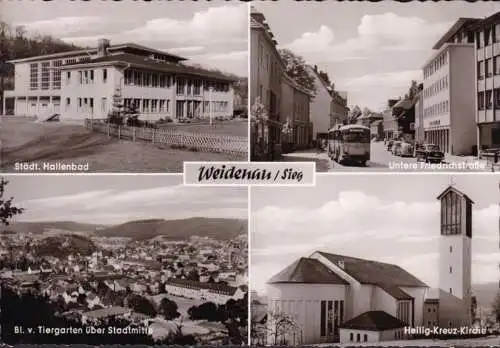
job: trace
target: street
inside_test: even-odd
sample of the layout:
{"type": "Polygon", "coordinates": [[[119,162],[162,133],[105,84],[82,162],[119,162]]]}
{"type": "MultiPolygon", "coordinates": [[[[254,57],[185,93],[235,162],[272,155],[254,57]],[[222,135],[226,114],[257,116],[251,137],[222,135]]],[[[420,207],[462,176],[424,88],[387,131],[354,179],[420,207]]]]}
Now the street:
{"type": "MultiPolygon", "coordinates": [[[[370,159],[366,167],[350,164],[340,164],[329,159],[327,152],[320,152],[317,150],[308,150],[299,152],[295,152],[283,155],[283,161],[289,162],[316,161],[316,172],[347,172],[352,171],[357,172],[374,171],[397,172],[482,172],[493,171],[492,166],[484,161],[480,161],[471,156],[455,156],[447,155],[443,164],[427,164],[423,162],[418,162],[414,157],[401,157],[392,155],[385,147],[383,142],[372,142],[370,159]]],[[[495,167],[494,172],[500,169],[495,167]]]]}

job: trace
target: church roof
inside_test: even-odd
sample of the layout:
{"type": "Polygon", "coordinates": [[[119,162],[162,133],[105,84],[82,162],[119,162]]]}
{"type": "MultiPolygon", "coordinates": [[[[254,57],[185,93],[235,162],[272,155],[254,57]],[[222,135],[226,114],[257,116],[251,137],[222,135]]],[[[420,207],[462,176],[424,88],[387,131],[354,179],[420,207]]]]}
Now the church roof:
{"type": "Polygon", "coordinates": [[[443,197],[450,192],[454,192],[455,193],[466,200],[471,203],[474,203],[468,196],[459,190],[455,187],[451,185],[450,185],[436,198],[439,200],[443,199],[441,198],[443,197]]]}
{"type": "Polygon", "coordinates": [[[389,314],[383,311],[369,311],[362,314],[340,325],[340,328],[359,330],[374,331],[382,331],[395,329],[402,328],[406,326],[403,322],[389,314]]]}
{"type": "Polygon", "coordinates": [[[399,266],[380,262],[327,253],[323,252],[317,252],[331,262],[335,264],[343,263],[343,270],[359,282],[363,284],[371,284],[380,286],[383,290],[389,289],[394,292],[399,291],[402,292],[398,294],[405,293],[401,290],[395,288],[404,287],[427,287],[427,285],[399,266]]]}
{"type": "Polygon", "coordinates": [[[271,278],[268,282],[269,284],[284,283],[308,283],[331,284],[338,284],[347,285],[348,283],[334,273],[319,261],[315,259],[302,257],[271,278]]]}

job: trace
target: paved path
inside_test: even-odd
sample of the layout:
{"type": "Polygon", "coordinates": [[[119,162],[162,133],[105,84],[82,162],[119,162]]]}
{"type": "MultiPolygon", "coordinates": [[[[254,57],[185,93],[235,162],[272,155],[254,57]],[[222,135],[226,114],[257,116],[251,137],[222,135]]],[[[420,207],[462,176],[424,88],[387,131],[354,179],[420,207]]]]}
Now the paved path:
{"type": "Polygon", "coordinates": [[[475,158],[471,156],[467,157],[455,156],[451,156],[447,155],[443,164],[438,165],[419,162],[413,157],[401,157],[392,155],[385,147],[383,142],[372,142],[371,147],[371,158],[366,167],[362,167],[358,165],[342,165],[330,160],[326,152],[320,152],[316,150],[309,150],[287,154],[283,156],[283,161],[291,162],[296,161],[316,161],[317,172],[370,172],[374,171],[393,172],[482,172],[500,171],[500,167],[493,168],[484,161],[479,161],[475,158]]]}

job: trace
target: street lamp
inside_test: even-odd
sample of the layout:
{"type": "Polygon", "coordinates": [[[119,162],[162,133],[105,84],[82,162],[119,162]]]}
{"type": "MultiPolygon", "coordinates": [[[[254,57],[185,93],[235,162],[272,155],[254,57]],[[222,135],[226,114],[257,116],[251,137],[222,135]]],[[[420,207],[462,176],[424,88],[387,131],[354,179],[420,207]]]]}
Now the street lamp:
{"type": "Polygon", "coordinates": [[[210,126],[212,126],[213,120],[213,109],[212,103],[213,86],[209,87],[209,112],[210,122],[210,126]]]}

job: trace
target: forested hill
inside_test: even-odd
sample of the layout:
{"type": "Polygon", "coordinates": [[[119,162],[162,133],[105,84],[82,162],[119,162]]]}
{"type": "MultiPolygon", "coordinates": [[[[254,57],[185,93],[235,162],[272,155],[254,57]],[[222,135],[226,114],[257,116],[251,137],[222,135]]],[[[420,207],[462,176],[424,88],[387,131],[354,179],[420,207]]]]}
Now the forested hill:
{"type": "Polygon", "coordinates": [[[41,35],[34,33],[28,33],[21,25],[14,28],[0,20],[0,97],[3,96],[3,91],[7,89],[13,89],[14,66],[10,64],[7,64],[6,61],[40,55],[64,52],[79,49],[79,47],[67,43],[48,35],[41,35]]]}

